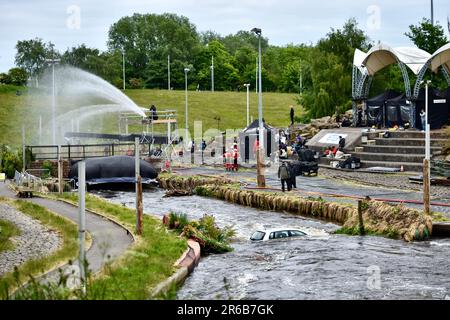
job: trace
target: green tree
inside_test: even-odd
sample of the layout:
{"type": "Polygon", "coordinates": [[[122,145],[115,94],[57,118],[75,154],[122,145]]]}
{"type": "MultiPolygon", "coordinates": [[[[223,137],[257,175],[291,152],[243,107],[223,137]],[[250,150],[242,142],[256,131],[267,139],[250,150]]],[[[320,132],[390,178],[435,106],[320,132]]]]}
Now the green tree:
{"type": "Polygon", "coordinates": [[[26,85],[28,77],[28,75],[26,71],[22,68],[13,68],[9,70],[8,75],[10,79],[10,83],[18,86],[22,86],[26,85]]]}
{"type": "Polygon", "coordinates": [[[28,74],[36,79],[36,85],[38,85],[37,79],[40,73],[45,67],[45,63],[46,58],[50,58],[52,55],[52,49],[53,45],[51,43],[45,44],[42,39],[36,37],[35,39],[19,41],[17,42],[16,47],[17,52],[15,56],[15,62],[18,67],[25,69],[28,74]]]}
{"type": "Polygon", "coordinates": [[[171,76],[173,85],[182,88],[184,84],[183,67],[180,72],[174,70],[174,66],[185,65],[193,62],[200,49],[200,43],[198,34],[195,25],[191,24],[188,18],[181,16],[166,13],[161,15],[153,14],[135,14],[130,17],[124,17],[112,25],[109,31],[109,36],[108,45],[111,51],[125,49],[126,68],[127,78],[138,78],[147,79],[147,86],[158,87],[167,87],[167,56],[170,55],[171,59],[171,68],[173,72],[171,76]],[[165,79],[164,83],[161,79],[165,79]]]}
{"type": "Polygon", "coordinates": [[[445,35],[443,27],[437,23],[434,26],[429,19],[424,18],[418,25],[410,25],[409,27],[410,31],[404,34],[419,48],[431,54],[435,52],[441,47],[446,44],[447,44],[448,40],[445,35]]]}

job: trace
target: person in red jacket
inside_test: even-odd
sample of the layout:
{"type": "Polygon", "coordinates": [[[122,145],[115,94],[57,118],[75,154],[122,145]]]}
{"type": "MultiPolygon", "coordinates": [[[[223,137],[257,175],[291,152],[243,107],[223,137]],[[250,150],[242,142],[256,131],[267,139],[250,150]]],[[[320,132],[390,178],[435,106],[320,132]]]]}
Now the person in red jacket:
{"type": "Polygon", "coordinates": [[[237,173],[238,169],[238,148],[237,143],[234,143],[233,152],[234,161],[233,166],[233,168],[237,173]]]}

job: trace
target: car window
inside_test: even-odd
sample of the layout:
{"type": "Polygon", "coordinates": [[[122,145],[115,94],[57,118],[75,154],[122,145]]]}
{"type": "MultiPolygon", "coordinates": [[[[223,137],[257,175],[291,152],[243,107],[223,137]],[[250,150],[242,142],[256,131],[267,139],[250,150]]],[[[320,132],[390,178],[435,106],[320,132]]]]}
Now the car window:
{"type": "Polygon", "coordinates": [[[265,235],[265,233],[260,231],[255,231],[257,232],[254,232],[250,238],[251,240],[255,241],[259,241],[263,240],[263,239],[265,235]]]}
{"type": "Polygon", "coordinates": [[[296,230],[290,230],[289,232],[291,237],[302,236],[306,235],[306,234],[300,231],[296,230]]]}
{"type": "Polygon", "coordinates": [[[274,232],[274,237],[275,239],[284,238],[288,237],[289,235],[288,231],[276,231],[278,232],[274,232]]]}

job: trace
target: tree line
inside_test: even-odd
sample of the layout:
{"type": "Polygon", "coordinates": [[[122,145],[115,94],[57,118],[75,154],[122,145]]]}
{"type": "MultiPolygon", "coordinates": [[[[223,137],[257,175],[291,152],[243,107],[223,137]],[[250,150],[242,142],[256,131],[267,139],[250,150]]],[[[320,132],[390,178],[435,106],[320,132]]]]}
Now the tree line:
{"type": "MultiPolygon", "coordinates": [[[[127,88],[168,88],[168,66],[170,61],[171,89],[184,89],[185,81],[184,68],[189,67],[188,79],[189,89],[211,90],[211,65],[214,58],[214,89],[230,91],[243,90],[243,83],[249,83],[254,91],[256,80],[256,63],[258,55],[258,36],[249,31],[240,31],[234,34],[223,36],[213,31],[198,32],[196,27],[188,18],[174,14],[165,14],[137,14],[121,18],[111,26],[108,33],[107,50],[103,52],[95,48],[90,48],[83,44],[68,49],[62,53],[55,50],[52,43],[46,43],[40,38],[17,42],[16,65],[35,82],[45,67],[47,58],[59,58],[61,64],[68,64],[96,74],[119,88],[123,88],[122,63],[124,57],[127,88]]],[[[294,44],[279,46],[271,45],[268,39],[263,37],[261,41],[262,53],[262,91],[298,93],[298,101],[308,112],[307,116],[314,118],[332,114],[338,109],[347,110],[351,105],[351,84],[353,55],[356,48],[367,52],[374,44],[359,26],[355,19],[350,19],[339,29],[332,29],[314,45],[294,44]]],[[[441,26],[424,19],[417,25],[411,25],[406,35],[419,47],[431,53],[448,41],[441,26]]],[[[394,65],[378,73],[372,89],[378,90],[402,88],[403,83],[400,70],[394,65]]],[[[0,74],[0,82],[9,75],[0,74]]]]}

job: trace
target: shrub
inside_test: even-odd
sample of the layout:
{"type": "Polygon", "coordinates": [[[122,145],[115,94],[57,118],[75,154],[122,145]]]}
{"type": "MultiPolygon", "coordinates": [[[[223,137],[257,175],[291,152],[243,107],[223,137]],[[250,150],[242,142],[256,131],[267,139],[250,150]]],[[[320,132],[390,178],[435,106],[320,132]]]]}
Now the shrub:
{"type": "Polygon", "coordinates": [[[11,179],[14,178],[15,171],[21,171],[22,169],[22,161],[21,157],[19,157],[18,153],[13,151],[7,146],[1,146],[0,151],[0,171],[6,173],[7,177],[11,179]]]}
{"type": "Polygon", "coordinates": [[[10,78],[11,84],[17,85],[18,86],[22,86],[26,85],[28,79],[28,75],[26,71],[24,69],[20,68],[13,68],[9,70],[8,74],[10,78]]]}
{"type": "Polygon", "coordinates": [[[134,89],[144,88],[143,87],[143,80],[140,78],[131,78],[130,80],[129,78],[129,83],[131,88],[134,89]]]}
{"type": "Polygon", "coordinates": [[[47,170],[45,172],[42,176],[43,178],[47,178],[51,176],[52,168],[52,164],[49,160],[45,160],[42,165],[42,168],[47,170]]]}

